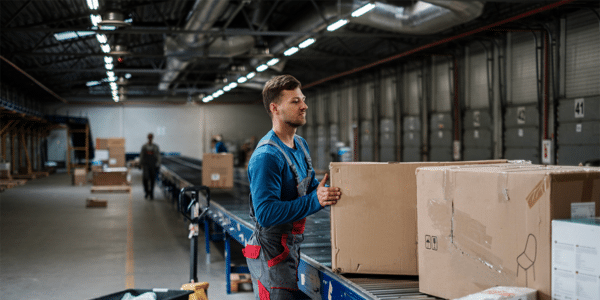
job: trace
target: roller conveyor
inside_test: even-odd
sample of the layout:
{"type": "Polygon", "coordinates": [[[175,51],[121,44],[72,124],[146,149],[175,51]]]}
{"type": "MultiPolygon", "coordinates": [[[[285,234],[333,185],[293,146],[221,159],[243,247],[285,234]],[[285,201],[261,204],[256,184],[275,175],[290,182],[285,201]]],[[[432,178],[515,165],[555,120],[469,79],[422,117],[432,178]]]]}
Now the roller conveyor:
{"type": "MultiPolygon", "coordinates": [[[[302,255],[298,272],[300,289],[313,299],[439,299],[434,297],[419,293],[417,277],[411,276],[377,276],[361,275],[357,276],[352,274],[346,276],[332,272],[331,267],[330,215],[328,207],[308,217],[306,222],[305,239],[301,248],[302,255]]],[[[211,196],[211,203],[207,218],[224,230],[225,252],[229,251],[229,241],[232,239],[243,245],[250,236],[254,227],[249,215],[249,188],[245,169],[235,169],[233,194],[219,194],[218,200],[211,196]]],[[[170,156],[163,158],[160,173],[162,183],[166,191],[175,194],[182,187],[193,185],[201,185],[201,161],[191,158],[170,156]]],[[[226,253],[226,269],[228,294],[229,290],[230,255],[226,253]]],[[[207,245],[210,238],[208,220],[205,223],[205,234],[207,234],[207,245]]]]}

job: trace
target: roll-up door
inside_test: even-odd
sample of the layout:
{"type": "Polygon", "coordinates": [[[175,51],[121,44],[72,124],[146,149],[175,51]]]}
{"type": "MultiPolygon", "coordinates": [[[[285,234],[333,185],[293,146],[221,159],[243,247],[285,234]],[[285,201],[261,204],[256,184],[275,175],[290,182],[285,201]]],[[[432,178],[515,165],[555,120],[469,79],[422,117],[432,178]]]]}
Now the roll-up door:
{"type": "Polygon", "coordinates": [[[403,142],[402,161],[412,162],[417,161],[421,161],[421,127],[420,120],[419,116],[405,116],[403,123],[403,142]]]}
{"type": "Polygon", "coordinates": [[[565,40],[566,44],[565,51],[566,61],[565,65],[566,97],[570,98],[600,95],[600,39],[598,19],[591,11],[584,10],[570,15],[567,18],[565,40]]]}
{"type": "Polygon", "coordinates": [[[510,159],[529,160],[533,163],[540,163],[541,134],[539,129],[540,117],[540,112],[538,106],[538,95],[536,65],[536,46],[534,42],[533,33],[529,32],[512,33],[510,48],[510,70],[509,77],[511,89],[510,90],[509,104],[505,109],[504,122],[505,126],[504,136],[505,158],[510,159]]]}
{"type": "Polygon", "coordinates": [[[463,142],[464,146],[463,157],[464,160],[476,160],[493,159],[493,150],[492,146],[493,142],[492,137],[493,129],[492,124],[492,118],[488,110],[480,110],[474,109],[465,111],[463,125],[464,129],[463,142]]]}
{"type": "Polygon", "coordinates": [[[452,119],[450,112],[445,112],[443,113],[436,113],[431,116],[430,121],[430,146],[429,161],[453,161],[453,153],[452,144],[453,140],[452,119]]]}
{"type": "Polygon", "coordinates": [[[540,145],[539,118],[540,114],[535,104],[526,106],[512,106],[507,108],[505,116],[505,131],[504,135],[505,139],[505,158],[517,160],[529,160],[533,163],[540,163],[540,145]]]}
{"type": "Polygon", "coordinates": [[[428,157],[430,161],[453,161],[453,134],[451,107],[451,97],[450,64],[447,58],[436,58],[438,62],[433,64],[432,75],[432,89],[431,114],[429,120],[429,155],[428,157]]]}
{"type": "Polygon", "coordinates": [[[559,125],[557,135],[557,162],[561,165],[575,165],[593,160],[600,160],[600,96],[560,100],[559,111],[558,115],[559,125]]]}

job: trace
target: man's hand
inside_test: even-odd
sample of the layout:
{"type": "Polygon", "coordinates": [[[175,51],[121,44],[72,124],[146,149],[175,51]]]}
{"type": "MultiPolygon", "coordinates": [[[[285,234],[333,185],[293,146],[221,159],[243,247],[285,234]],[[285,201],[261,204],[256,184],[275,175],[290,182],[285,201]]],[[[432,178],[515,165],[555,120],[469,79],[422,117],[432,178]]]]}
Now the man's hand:
{"type": "Polygon", "coordinates": [[[324,177],[320,183],[317,188],[317,194],[320,205],[323,207],[336,204],[340,198],[341,192],[340,188],[334,187],[325,187],[325,183],[327,182],[328,178],[327,172],[324,177]]]}

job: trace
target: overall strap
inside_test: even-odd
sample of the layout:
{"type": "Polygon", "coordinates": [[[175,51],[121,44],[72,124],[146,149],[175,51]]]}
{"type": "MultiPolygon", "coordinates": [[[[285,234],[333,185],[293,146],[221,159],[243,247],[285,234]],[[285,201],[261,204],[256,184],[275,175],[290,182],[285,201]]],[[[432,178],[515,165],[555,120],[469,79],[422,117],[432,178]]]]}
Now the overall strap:
{"type": "Polygon", "coordinates": [[[258,148],[262,146],[267,144],[275,146],[283,155],[285,158],[289,166],[292,170],[294,173],[295,178],[298,185],[301,181],[299,174],[296,167],[293,163],[290,158],[282,148],[275,142],[271,140],[261,140],[263,141],[259,142],[256,148],[258,148]]]}
{"type": "Polygon", "coordinates": [[[298,144],[304,153],[305,157],[305,159],[308,165],[307,176],[310,177],[313,170],[312,164],[312,160],[307,150],[298,135],[295,135],[294,138],[296,142],[297,146],[298,144]]]}

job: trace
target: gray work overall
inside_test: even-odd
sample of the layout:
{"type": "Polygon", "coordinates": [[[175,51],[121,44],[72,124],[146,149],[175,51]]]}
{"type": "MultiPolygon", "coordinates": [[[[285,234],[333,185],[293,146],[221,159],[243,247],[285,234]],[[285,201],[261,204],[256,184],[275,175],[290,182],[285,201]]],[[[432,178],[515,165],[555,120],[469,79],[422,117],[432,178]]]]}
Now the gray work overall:
{"type": "MultiPolygon", "coordinates": [[[[247,259],[248,267],[253,279],[254,292],[257,299],[263,300],[274,299],[293,299],[293,295],[298,292],[297,277],[297,270],[300,258],[300,245],[304,238],[303,234],[306,218],[294,222],[266,227],[261,227],[255,218],[251,195],[250,198],[250,215],[255,224],[255,229],[246,246],[243,250],[244,255],[247,259]]],[[[275,146],[283,155],[294,174],[297,185],[299,197],[306,195],[309,186],[311,182],[311,175],[313,170],[310,156],[299,138],[295,137],[295,141],[304,153],[308,167],[307,176],[301,181],[298,171],[288,155],[278,144],[271,140],[264,140],[258,144],[257,148],[267,144],[275,146]]]]}

